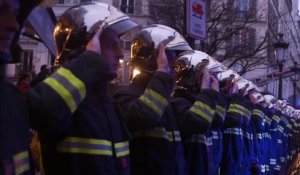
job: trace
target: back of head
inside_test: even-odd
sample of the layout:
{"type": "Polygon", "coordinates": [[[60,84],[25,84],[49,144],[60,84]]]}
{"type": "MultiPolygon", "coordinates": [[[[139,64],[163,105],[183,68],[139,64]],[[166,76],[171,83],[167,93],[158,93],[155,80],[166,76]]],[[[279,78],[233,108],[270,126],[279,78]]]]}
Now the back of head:
{"type": "Polygon", "coordinates": [[[133,68],[138,69],[145,72],[152,73],[157,69],[156,59],[158,52],[158,46],[162,41],[165,45],[165,49],[168,57],[168,52],[172,51],[176,51],[176,56],[178,52],[187,51],[192,51],[192,49],[182,35],[175,30],[167,26],[159,24],[153,24],[144,27],[139,31],[133,39],[131,45],[131,53],[130,64],[133,68]]]}
{"type": "Polygon", "coordinates": [[[41,72],[47,70],[47,64],[46,66],[45,64],[41,66],[40,69],[41,72]]]}
{"type": "Polygon", "coordinates": [[[85,47],[88,42],[103,23],[105,24],[103,30],[108,29],[115,31],[119,35],[121,35],[138,25],[134,22],[126,15],[114,7],[105,3],[93,2],[88,3],[83,3],[72,7],[62,14],[57,23],[55,27],[54,34],[56,45],[58,52],[58,56],[55,61],[55,65],[58,66],[78,55],[84,51],[85,47]]]}

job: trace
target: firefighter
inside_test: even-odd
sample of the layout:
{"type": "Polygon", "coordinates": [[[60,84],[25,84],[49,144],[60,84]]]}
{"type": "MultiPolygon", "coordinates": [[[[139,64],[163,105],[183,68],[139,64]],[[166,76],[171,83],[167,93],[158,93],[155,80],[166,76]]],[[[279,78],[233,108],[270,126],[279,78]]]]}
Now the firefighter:
{"type": "MultiPolygon", "coordinates": [[[[191,103],[183,99],[171,99],[171,94],[174,88],[174,65],[176,56],[182,51],[191,50],[187,43],[180,34],[173,29],[163,25],[151,25],[143,28],[133,39],[131,49],[131,60],[130,62],[132,73],[138,69],[140,73],[132,77],[132,81],[128,87],[121,88],[114,96],[123,112],[125,122],[133,136],[133,140],[130,143],[132,174],[156,174],[160,175],[167,174],[190,174],[185,172],[185,163],[183,147],[181,136],[181,132],[198,132],[206,128],[213,118],[214,112],[214,102],[210,97],[206,97],[206,104],[199,100],[204,96],[199,96],[193,106],[191,103]],[[165,60],[169,65],[166,67],[161,67],[160,59],[155,60],[158,52],[158,59],[162,54],[166,53],[165,60]],[[164,51],[162,43],[165,43],[165,52],[164,51]],[[160,47],[159,53],[158,46],[160,47]]],[[[209,80],[209,76],[207,73],[205,81],[209,80]]],[[[204,83],[208,88],[208,82],[204,83]]],[[[194,140],[198,140],[202,138],[194,138],[194,140]]]]}
{"type": "Polygon", "coordinates": [[[34,172],[34,168],[31,167],[29,162],[30,156],[28,147],[31,135],[29,131],[28,112],[24,103],[24,99],[15,86],[8,81],[5,76],[5,66],[12,61],[15,47],[17,44],[16,42],[24,22],[33,8],[40,3],[40,0],[27,1],[21,0],[0,0],[0,98],[0,129],[1,127],[0,136],[0,174],[8,175],[17,174],[25,175],[34,172]]]}
{"type": "Polygon", "coordinates": [[[33,91],[29,92],[28,97],[32,122],[34,127],[40,132],[41,138],[41,143],[44,167],[46,174],[101,174],[114,175],[119,174],[130,175],[130,170],[128,136],[126,130],[118,116],[119,115],[113,104],[111,97],[107,92],[107,83],[115,77],[118,66],[119,59],[124,56],[119,45],[119,36],[137,26],[130,18],[119,11],[112,6],[104,3],[86,3],[72,7],[62,14],[55,27],[54,34],[57,48],[59,53],[56,62],[60,67],[56,72],[35,87],[33,91]]]}
{"type": "Polygon", "coordinates": [[[214,175],[220,174],[220,169],[222,160],[223,148],[223,127],[225,119],[227,106],[227,98],[225,94],[220,92],[220,93],[218,97],[215,101],[216,101],[216,114],[212,122],[210,131],[213,143],[213,149],[212,147],[213,152],[214,166],[212,174],[216,174],[214,175]]]}
{"type": "Polygon", "coordinates": [[[228,151],[224,151],[223,154],[221,168],[221,174],[238,174],[245,173],[246,166],[244,158],[245,158],[244,152],[246,148],[245,149],[244,134],[246,138],[247,136],[245,130],[243,130],[243,122],[244,118],[250,118],[251,114],[251,108],[249,105],[249,103],[244,96],[248,92],[244,90],[240,91],[239,92],[238,87],[236,82],[233,83],[233,89],[232,94],[229,94],[229,98],[228,107],[224,124],[223,139],[223,149],[228,151]]]}
{"type": "Polygon", "coordinates": [[[252,114],[250,123],[253,130],[253,146],[254,150],[253,155],[253,161],[254,165],[252,170],[256,172],[252,174],[264,174],[265,172],[265,167],[263,164],[263,160],[262,153],[261,153],[264,148],[262,137],[263,133],[263,128],[265,124],[264,120],[265,116],[264,111],[264,105],[263,107],[264,100],[261,94],[258,94],[257,97],[257,103],[255,103],[255,105],[252,111],[252,114]]]}
{"type": "Polygon", "coordinates": [[[197,85],[194,78],[198,77],[203,78],[204,82],[209,82],[205,78],[211,77],[218,82],[217,75],[221,70],[208,70],[211,64],[206,53],[199,51],[194,51],[194,53],[188,53],[184,54],[177,60],[176,75],[176,79],[177,87],[175,91],[174,97],[181,97],[186,99],[193,103],[197,100],[202,103],[206,103],[207,99],[206,95],[212,97],[215,104],[216,105],[211,108],[215,110],[215,114],[212,118],[211,122],[205,122],[207,123],[203,130],[195,133],[181,132],[184,144],[187,168],[187,174],[212,174],[218,174],[222,155],[222,126],[226,113],[226,102],[227,98],[218,90],[220,90],[219,86],[213,87],[214,81],[210,82],[208,86],[197,85]],[[210,76],[206,76],[207,72],[209,72],[210,76]],[[200,77],[196,75],[200,73],[200,77]]]}
{"type": "Polygon", "coordinates": [[[282,115],[281,111],[280,111],[273,107],[273,108],[270,109],[272,113],[272,122],[271,122],[269,134],[271,135],[271,140],[269,149],[270,151],[270,157],[269,168],[270,166],[269,173],[271,174],[275,174],[276,171],[278,171],[278,163],[280,163],[278,159],[277,160],[278,148],[278,142],[279,134],[278,125],[280,121],[281,115],[282,115]]]}

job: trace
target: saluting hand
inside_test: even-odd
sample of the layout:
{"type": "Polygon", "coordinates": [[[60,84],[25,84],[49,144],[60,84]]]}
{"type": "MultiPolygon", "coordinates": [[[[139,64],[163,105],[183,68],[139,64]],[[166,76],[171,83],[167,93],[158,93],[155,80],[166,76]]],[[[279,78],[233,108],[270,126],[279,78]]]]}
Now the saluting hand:
{"type": "MultiPolygon", "coordinates": [[[[209,72],[207,68],[204,68],[203,73],[202,80],[201,77],[197,77],[198,80],[201,81],[201,89],[209,89],[210,87],[210,76],[209,72]]],[[[199,74],[198,76],[200,76],[199,74]]]]}
{"type": "Polygon", "coordinates": [[[161,42],[159,45],[159,50],[157,60],[157,65],[158,69],[156,70],[168,73],[170,73],[170,68],[168,64],[168,60],[165,52],[165,47],[163,43],[161,42]]]}
{"type": "Polygon", "coordinates": [[[102,32],[102,28],[100,27],[96,32],[94,36],[92,38],[88,43],[86,46],[86,50],[89,51],[93,51],[99,54],[101,54],[101,46],[100,39],[102,32]]]}
{"type": "Polygon", "coordinates": [[[212,75],[210,75],[210,78],[211,88],[216,91],[219,92],[219,83],[218,79],[217,79],[212,75]]]}

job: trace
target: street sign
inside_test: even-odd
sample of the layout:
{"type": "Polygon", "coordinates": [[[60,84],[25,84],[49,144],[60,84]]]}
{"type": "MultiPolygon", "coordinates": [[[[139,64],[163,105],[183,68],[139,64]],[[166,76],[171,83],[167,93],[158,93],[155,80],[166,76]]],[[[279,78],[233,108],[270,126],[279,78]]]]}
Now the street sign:
{"type": "Polygon", "coordinates": [[[186,27],[187,31],[186,32],[189,36],[194,38],[196,39],[205,40],[207,39],[206,22],[206,5],[205,0],[187,0],[186,3],[187,3],[186,6],[187,7],[186,12],[186,21],[187,26],[186,27]]]}

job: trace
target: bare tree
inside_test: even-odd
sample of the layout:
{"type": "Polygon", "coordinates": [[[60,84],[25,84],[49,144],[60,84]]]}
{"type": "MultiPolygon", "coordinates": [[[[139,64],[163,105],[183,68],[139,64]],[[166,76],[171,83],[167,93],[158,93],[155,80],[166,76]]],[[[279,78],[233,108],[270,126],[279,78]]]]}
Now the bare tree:
{"type": "MultiPolygon", "coordinates": [[[[256,35],[257,29],[253,26],[263,23],[263,14],[258,14],[260,6],[257,6],[255,0],[248,0],[246,4],[237,4],[240,3],[244,3],[247,1],[235,0],[229,0],[225,1],[215,0],[207,1],[207,25],[208,41],[202,43],[201,50],[214,57],[219,61],[223,63],[230,68],[236,68],[238,65],[238,73],[242,75],[249,71],[259,68],[265,67],[266,61],[267,32],[263,36],[259,37],[256,35]]],[[[183,34],[185,31],[185,6],[186,4],[184,0],[150,0],[149,7],[150,16],[155,20],[159,22],[170,26],[183,34]]]]}

